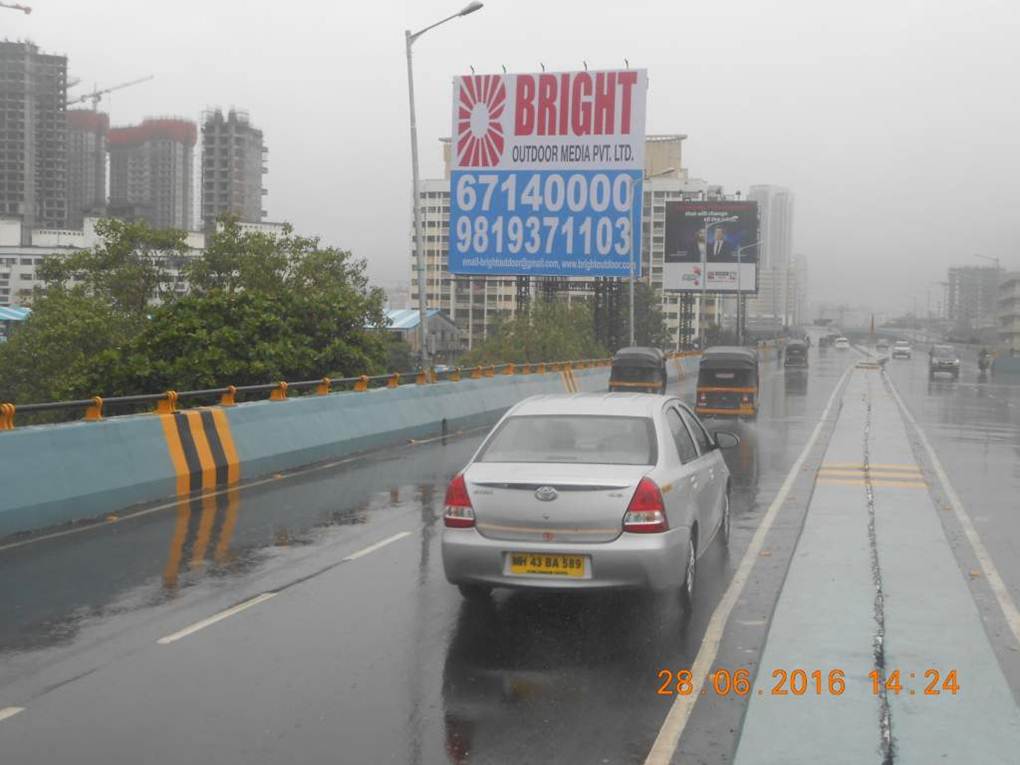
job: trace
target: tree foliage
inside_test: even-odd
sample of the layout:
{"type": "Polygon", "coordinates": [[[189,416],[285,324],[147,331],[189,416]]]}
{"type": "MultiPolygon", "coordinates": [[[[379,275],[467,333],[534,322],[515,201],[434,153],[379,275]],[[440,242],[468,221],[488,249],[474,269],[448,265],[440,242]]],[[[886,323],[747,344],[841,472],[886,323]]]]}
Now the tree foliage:
{"type": "Polygon", "coordinates": [[[183,232],[153,230],[145,224],[110,220],[98,223],[101,243],[93,249],[46,260],[39,267],[40,278],[48,282],[46,293],[38,289],[33,299],[33,313],[0,349],[0,400],[25,402],[216,387],[383,372],[388,352],[382,291],[369,286],[363,262],[347,251],[321,246],[318,239],[295,236],[288,226],[282,235],[246,230],[233,221],[225,221],[221,230],[208,236],[206,250],[190,257],[183,232]],[[173,290],[170,268],[179,268],[191,286],[183,297],[173,290]]]}
{"type": "MultiPolygon", "coordinates": [[[[661,296],[649,285],[639,281],[635,286],[635,345],[669,349],[675,343],[667,328],[661,305],[661,296]]],[[[626,328],[626,336],[629,341],[629,297],[624,293],[625,298],[620,304],[617,320],[620,326],[626,328]]]]}
{"type": "Polygon", "coordinates": [[[596,341],[591,308],[586,303],[576,302],[569,305],[564,301],[534,301],[528,311],[499,324],[485,342],[462,358],[461,364],[465,366],[511,362],[517,363],[568,360],[604,357],[609,352],[596,341]]]}

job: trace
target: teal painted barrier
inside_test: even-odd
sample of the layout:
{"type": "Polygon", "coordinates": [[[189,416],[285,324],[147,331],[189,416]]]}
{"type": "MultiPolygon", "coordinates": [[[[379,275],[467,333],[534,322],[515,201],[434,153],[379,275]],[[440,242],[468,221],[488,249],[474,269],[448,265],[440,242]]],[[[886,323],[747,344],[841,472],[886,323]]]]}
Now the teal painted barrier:
{"type": "MultiPolygon", "coordinates": [[[[243,480],[343,456],[441,434],[444,422],[448,432],[492,424],[513,404],[532,395],[565,393],[572,388],[585,392],[607,391],[609,367],[573,370],[569,378],[562,373],[501,375],[489,378],[317,396],[296,397],[285,401],[251,401],[224,410],[243,480]]],[[[180,447],[176,464],[160,416],[135,414],[101,421],[22,427],[0,433],[0,537],[85,520],[120,511],[131,506],[175,498],[180,487],[202,486],[181,475],[180,447]]],[[[690,374],[696,367],[696,358],[668,362],[670,379],[675,379],[678,366],[690,374]]]]}

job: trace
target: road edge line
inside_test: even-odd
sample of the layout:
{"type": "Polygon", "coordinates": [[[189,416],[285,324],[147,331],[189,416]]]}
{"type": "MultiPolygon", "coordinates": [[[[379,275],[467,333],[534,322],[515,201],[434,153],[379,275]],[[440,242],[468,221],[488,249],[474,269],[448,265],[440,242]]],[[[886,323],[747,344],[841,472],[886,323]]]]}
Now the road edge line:
{"type": "Polygon", "coordinates": [[[837,382],[823,411],[804,448],[794,463],[751,540],[727,589],[712,615],[691,669],[693,687],[690,694],[676,697],[645,760],[645,765],[668,765],[676,751],[681,736],[697,701],[708,674],[717,656],[725,628],[731,613],[744,588],[774,521],[787,498],[808,455],[814,447],[837,398],[845,388],[845,384],[855,367],[850,364],[837,382]]]}
{"type": "Polygon", "coordinates": [[[1016,641],[1020,645],[1020,612],[974,526],[970,516],[952,485],[935,451],[921,426],[913,416],[900,395],[897,388],[889,375],[884,376],[904,419],[913,429],[922,445],[944,493],[970,545],[985,578],[1016,641]]]}

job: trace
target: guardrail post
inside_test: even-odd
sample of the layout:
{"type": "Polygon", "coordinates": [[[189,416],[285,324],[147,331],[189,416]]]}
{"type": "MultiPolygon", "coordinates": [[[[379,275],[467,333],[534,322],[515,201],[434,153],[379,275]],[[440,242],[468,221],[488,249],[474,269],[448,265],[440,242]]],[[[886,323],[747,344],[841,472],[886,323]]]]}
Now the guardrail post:
{"type": "Polygon", "coordinates": [[[367,375],[361,375],[356,382],[354,386],[354,392],[365,392],[368,388],[369,381],[367,375]]]}
{"type": "Polygon", "coordinates": [[[400,381],[400,373],[395,371],[389,378],[387,384],[387,388],[395,388],[399,387],[400,381]]]}
{"type": "Polygon", "coordinates": [[[545,363],[539,363],[537,367],[536,372],[538,374],[545,374],[546,370],[545,365],[545,363]]]}
{"type": "Polygon", "coordinates": [[[429,382],[434,384],[438,382],[438,375],[434,368],[430,368],[428,374],[429,382]]]}
{"type": "Polygon", "coordinates": [[[227,407],[231,407],[236,405],[236,386],[230,384],[225,392],[221,395],[220,402],[220,406],[227,407]]]}
{"type": "Polygon", "coordinates": [[[286,401],[288,396],[287,393],[288,384],[284,381],[280,381],[275,389],[271,393],[270,400],[275,401],[286,401]]]}
{"type": "Polygon", "coordinates": [[[486,368],[483,374],[487,377],[494,377],[496,373],[494,365],[486,368]]]}
{"type": "Polygon", "coordinates": [[[521,366],[520,373],[526,375],[531,374],[530,363],[526,363],[521,366]]]}
{"type": "Polygon", "coordinates": [[[324,377],[316,387],[316,395],[328,395],[331,391],[332,380],[328,377],[324,377]]]}
{"type": "Polygon", "coordinates": [[[14,430],[14,417],[16,406],[11,403],[2,403],[0,406],[0,431],[9,430],[14,430]]]}
{"type": "Polygon", "coordinates": [[[512,363],[507,363],[502,374],[507,375],[515,375],[515,365],[512,363]]]}
{"type": "Polygon", "coordinates": [[[453,370],[448,376],[448,380],[458,382],[461,380],[461,371],[459,367],[453,370]]]}
{"type": "Polygon", "coordinates": [[[416,380],[416,385],[424,385],[428,382],[427,377],[427,372],[423,369],[417,373],[416,380]]]}
{"type": "Polygon", "coordinates": [[[482,371],[481,367],[476,366],[471,370],[470,375],[470,379],[480,379],[482,376],[482,371]]]}
{"type": "Polygon", "coordinates": [[[178,395],[176,391],[170,390],[166,392],[165,397],[157,402],[156,412],[160,414],[171,414],[177,412],[177,403],[178,395]]]}
{"type": "Polygon", "coordinates": [[[89,421],[98,421],[103,419],[102,410],[103,412],[103,399],[96,395],[92,400],[92,404],[87,408],[84,416],[84,420],[89,421]]]}

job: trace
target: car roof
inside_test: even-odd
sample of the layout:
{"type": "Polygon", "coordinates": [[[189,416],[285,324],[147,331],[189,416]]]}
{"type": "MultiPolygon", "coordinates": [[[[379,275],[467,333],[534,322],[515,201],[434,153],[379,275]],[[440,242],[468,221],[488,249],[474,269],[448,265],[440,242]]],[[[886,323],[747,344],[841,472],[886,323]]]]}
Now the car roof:
{"type": "Polygon", "coordinates": [[[661,410],[668,397],[645,393],[606,393],[546,394],[529,397],[512,407],[508,414],[514,416],[553,415],[556,414],[649,417],[661,410]]]}
{"type": "Polygon", "coordinates": [[[905,340],[898,340],[894,342],[896,343],[894,344],[901,345],[909,345],[911,341],[905,340]]]}

